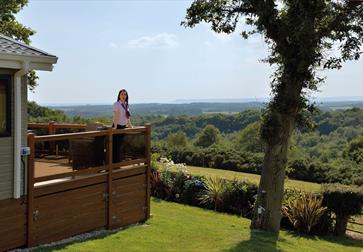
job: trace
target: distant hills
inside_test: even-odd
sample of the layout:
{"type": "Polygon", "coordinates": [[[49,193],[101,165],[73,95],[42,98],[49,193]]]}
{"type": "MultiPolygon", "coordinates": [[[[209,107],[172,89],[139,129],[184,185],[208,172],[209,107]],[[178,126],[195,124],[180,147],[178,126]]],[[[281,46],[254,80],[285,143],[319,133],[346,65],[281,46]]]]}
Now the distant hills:
{"type": "MultiPolygon", "coordinates": [[[[183,99],[175,100],[171,103],[225,103],[240,103],[259,102],[266,103],[271,99],[267,97],[258,98],[254,97],[256,98],[251,98],[229,99],[225,98],[221,99],[183,99]]],[[[317,103],[334,102],[363,102],[363,96],[347,96],[343,97],[315,97],[311,98],[311,100],[317,103]]]]}
{"type": "MultiPolygon", "coordinates": [[[[266,101],[234,102],[201,102],[179,103],[154,103],[130,104],[130,109],[133,115],[145,116],[156,115],[185,115],[192,116],[210,113],[236,113],[250,109],[261,109],[267,104],[267,98],[266,101]]],[[[47,106],[51,108],[64,111],[67,116],[79,116],[87,118],[102,117],[108,117],[113,115],[112,109],[112,105],[69,105],[65,106],[47,106]]],[[[355,107],[363,109],[363,96],[361,100],[354,100],[336,101],[327,99],[324,103],[323,101],[316,102],[316,105],[323,110],[328,110],[347,109],[355,107]]]]}

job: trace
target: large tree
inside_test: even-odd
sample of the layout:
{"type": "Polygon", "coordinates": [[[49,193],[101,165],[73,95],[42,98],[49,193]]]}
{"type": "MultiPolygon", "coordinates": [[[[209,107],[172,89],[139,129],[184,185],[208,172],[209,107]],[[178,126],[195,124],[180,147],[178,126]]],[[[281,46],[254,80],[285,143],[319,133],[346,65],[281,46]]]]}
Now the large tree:
{"type": "Polygon", "coordinates": [[[310,107],[308,103],[307,94],[311,91],[317,90],[318,86],[324,79],[316,73],[323,69],[329,69],[340,68],[345,61],[359,59],[361,53],[360,49],[363,42],[363,7],[359,1],[323,0],[195,0],[188,9],[186,17],[182,24],[187,27],[192,27],[201,22],[210,23],[212,30],[218,33],[233,33],[237,28],[246,27],[241,33],[245,39],[254,33],[262,34],[269,47],[269,56],[264,61],[275,66],[276,70],[271,79],[272,97],[266,111],[261,129],[261,136],[266,144],[262,173],[251,228],[278,232],[280,228],[281,208],[284,186],[285,171],[290,137],[294,129],[298,123],[304,123],[310,107]],[[236,25],[243,21],[248,26],[236,25]]]}
{"type": "MultiPolygon", "coordinates": [[[[28,0],[0,0],[0,33],[5,35],[16,40],[21,41],[27,44],[31,44],[30,36],[34,35],[35,31],[23,25],[16,20],[15,16],[23,7],[27,5],[28,0]]],[[[28,72],[28,79],[29,89],[33,91],[37,84],[36,80],[38,79],[34,71],[28,72]]]]}

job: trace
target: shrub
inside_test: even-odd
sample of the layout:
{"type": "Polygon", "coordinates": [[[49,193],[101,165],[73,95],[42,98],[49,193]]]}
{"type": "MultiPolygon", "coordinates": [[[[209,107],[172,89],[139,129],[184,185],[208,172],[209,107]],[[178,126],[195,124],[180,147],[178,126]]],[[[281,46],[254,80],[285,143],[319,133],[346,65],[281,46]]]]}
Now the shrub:
{"type": "Polygon", "coordinates": [[[184,203],[191,205],[200,206],[200,202],[199,197],[202,193],[202,192],[205,188],[205,184],[204,179],[202,176],[195,176],[191,177],[191,176],[185,181],[184,185],[183,192],[181,196],[181,201],[184,203]]]}
{"type": "Polygon", "coordinates": [[[171,178],[170,191],[169,200],[177,202],[181,202],[182,198],[182,194],[184,193],[184,186],[186,182],[189,178],[185,172],[181,170],[179,170],[179,171],[171,173],[171,178]]]}
{"type": "Polygon", "coordinates": [[[254,197],[257,193],[257,185],[244,181],[239,181],[235,179],[227,182],[226,187],[225,193],[223,199],[222,210],[233,214],[237,214],[242,216],[252,218],[252,209],[255,199],[254,197]]]}
{"type": "Polygon", "coordinates": [[[290,221],[297,230],[304,233],[310,233],[313,226],[317,224],[321,216],[323,215],[327,208],[322,206],[322,200],[323,200],[321,196],[310,193],[304,193],[299,197],[294,199],[289,202],[286,207],[283,207],[283,214],[288,217],[290,221]]]}
{"type": "Polygon", "coordinates": [[[336,217],[335,232],[338,235],[344,235],[346,231],[347,223],[350,216],[355,215],[361,214],[362,210],[363,202],[363,188],[356,186],[349,186],[338,184],[326,184],[322,185],[323,197],[324,195],[323,205],[328,207],[328,209],[335,213],[336,217]]]}
{"type": "Polygon", "coordinates": [[[200,198],[202,204],[206,204],[210,203],[214,204],[214,209],[216,212],[218,208],[222,202],[224,193],[225,193],[227,187],[226,186],[226,180],[219,177],[210,177],[206,180],[205,187],[205,188],[200,198]]]}
{"type": "Polygon", "coordinates": [[[161,179],[161,175],[159,171],[155,170],[154,169],[151,173],[151,181],[150,179],[151,185],[151,195],[157,197],[157,198],[166,199],[170,194],[170,190],[169,186],[165,184],[163,180],[161,179]]]}

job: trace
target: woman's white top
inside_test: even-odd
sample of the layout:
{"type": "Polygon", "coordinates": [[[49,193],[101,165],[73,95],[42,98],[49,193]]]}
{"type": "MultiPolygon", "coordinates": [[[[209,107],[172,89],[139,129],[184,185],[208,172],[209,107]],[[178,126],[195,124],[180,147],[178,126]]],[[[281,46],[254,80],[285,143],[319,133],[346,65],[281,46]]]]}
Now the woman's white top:
{"type": "MultiPolygon", "coordinates": [[[[127,118],[125,109],[122,107],[121,102],[118,101],[114,103],[113,107],[113,111],[117,113],[118,117],[118,119],[117,124],[122,125],[127,125],[128,120],[127,118]]],[[[126,103],[125,106],[126,108],[126,103]]]]}

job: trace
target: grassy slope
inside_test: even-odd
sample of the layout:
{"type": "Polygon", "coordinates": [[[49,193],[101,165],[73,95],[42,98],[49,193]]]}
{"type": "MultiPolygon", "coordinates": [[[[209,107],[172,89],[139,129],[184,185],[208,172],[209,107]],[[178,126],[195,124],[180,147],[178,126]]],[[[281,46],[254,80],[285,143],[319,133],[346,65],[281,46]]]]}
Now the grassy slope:
{"type": "MultiPolygon", "coordinates": [[[[258,185],[260,179],[260,175],[253,174],[240,172],[230,171],[226,170],[216,169],[200,167],[191,166],[187,166],[187,169],[190,174],[197,175],[202,175],[207,177],[210,176],[215,176],[224,177],[228,179],[232,179],[236,178],[240,180],[244,179],[249,181],[258,185]]],[[[285,182],[285,188],[296,189],[298,189],[306,191],[319,191],[320,189],[320,184],[309,182],[294,180],[287,179],[285,182]]]]}
{"type": "Polygon", "coordinates": [[[359,252],[363,248],[363,244],[349,239],[338,237],[327,237],[323,238],[299,236],[282,230],[276,243],[276,237],[272,234],[261,232],[255,232],[251,233],[249,229],[249,220],[235,216],[217,213],[210,211],[184,205],[161,201],[154,199],[152,201],[152,217],[146,224],[132,227],[100,238],[56,247],[37,249],[37,251],[53,251],[57,249],[64,251],[146,251],[150,252],[173,251],[227,251],[231,252],[244,251],[259,251],[263,252],[276,251],[284,251],[305,252],[314,251],[319,252],[323,251],[346,252],[354,251],[359,252]]]}

